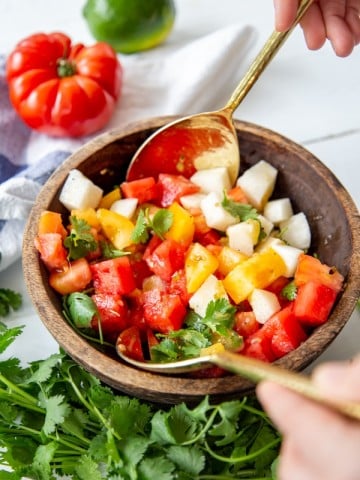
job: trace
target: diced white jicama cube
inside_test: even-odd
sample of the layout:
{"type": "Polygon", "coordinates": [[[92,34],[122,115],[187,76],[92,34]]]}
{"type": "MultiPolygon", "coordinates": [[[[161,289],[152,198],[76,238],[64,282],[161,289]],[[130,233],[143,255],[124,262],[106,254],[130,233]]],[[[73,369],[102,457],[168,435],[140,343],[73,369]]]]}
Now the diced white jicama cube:
{"type": "Polygon", "coordinates": [[[97,186],[79,170],[74,169],[70,171],[61,191],[59,200],[68,210],[92,208],[96,208],[100,202],[103,194],[103,190],[97,186]]]}
{"type": "Polygon", "coordinates": [[[125,198],[117,200],[111,204],[110,210],[123,216],[129,219],[131,219],[134,215],[137,207],[138,201],[136,198],[125,198]]]}
{"type": "Polygon", "coordinates": [[[226,231],[229,243],[229,247],[230,247],[248,256],[252,255],[254,251],[254,246],[257,242],[259,237],[260,230],[260,226],[259,222],[251,219],[229,226],[226,231]]]}
{"type": "Polygon", "coordinates": [[[227,168],[225,167],[218,167],[209,169],[201,170],[196,172],[191,176],[190,180],[201,188],[201,191],[205,193],[216,192],[223,194],[224,190],[226,191],[231,188],[231,184],[227,168]]]}
{"type": "Polygon", "coordinates": [[[205,316],[207,307],[210,302],[222,298],[228,299],[225,289],[221,281],[211,274],[203,283],[199,289],[193,294],[189,301],[189,306],[199,315],[203,317],[205,316]]]}
{"type": "Polygon", "coordinates": [[[274,224],[279,224],[279,223],[288,219],[293,215],[293,211],[290,199],[288,198],[280,198],[282,199],[277,199],[269,201],[265,204],[263,211],[263,215],[274,224]]]}
{"type": "Polygon", "coordinates": [[[201,202],[200,207],[204,216],[205,216],[206,223],[209,227],[225,232],[228,227],[233,224],[238,223],[238,219],[234,217],[222,207],[221,203],[222,201],[222,194],[215,192],[210,192],[201,202]]]}
{"type": "Polygon", "coordinates": [[[270,317],[281,309],[281,307],[277,297],[275,294],[269,291],[261,289],[254,289],[249,297],[249,302],[253,310],[256,319],[259,323],[264,324],[270,317]]]}
{"type": "Polygon", "coordinates": [[[207,195],[204,193],[193,193],[195,194],[191,194],[180,197],[180,202],[183,207],[187,209],[198,208],[200,208],[201,202],[205,197],[207,195]]]}
{"type": "Polygon", "coordinates": [[[264,160],[262,160],[257,163],[245,171],[237,180],[237,185],[241,187],[252,205],[256,208],[261,211],[273,192],[275,185],[277,174],[277,169],[264,160]]]}
{"type": "Polygon", "coordinates": [[[276,244],[284,244],[284,242],[277,237],[269,236],[268,237],[259,243],[256,248],[256,252],[261,252],[267,250],[265,249],[274,248],[272,247],[276,244]]]}
{"type": "Polygon", "coordinates": [[[260,222],[261,226],[261,227],[267,238],[267,236],[269,236],[272,231],[274,227],[273,223],[267,218],[260,214],[257,217],[260,222]]]}
{"type": "Polygon", "coordinates": [[[294,276],[300,254],[304,251],[291,245],[284,244],[286,243],[280,241],[279,243],[274,242],[272,246],[273,250],[282,258],[284,262],[286,267],[286,271],[284,274],[285,277],[290,278],[294,276]]]}
{"type": "Polygon", "coordinates": [[[310,246],[311,242],[311,232],[309,224],[305,215],[302,211],[292,216],[287,220],[280,223],[281,237],[284,241],[290,245],[303,250],[307,250],[310,246]]]}

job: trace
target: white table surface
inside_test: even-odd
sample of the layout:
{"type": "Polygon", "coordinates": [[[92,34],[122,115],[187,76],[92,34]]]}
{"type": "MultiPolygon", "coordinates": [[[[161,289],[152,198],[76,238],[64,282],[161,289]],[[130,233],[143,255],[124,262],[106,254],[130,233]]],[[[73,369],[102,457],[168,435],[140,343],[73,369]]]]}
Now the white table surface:
{"type": "MultiPolygon", "coordinates": [[[[356,204],[360,206],[360,165],[360,46],[350,57],[343,59],[336,57],[328,45],[318,52],[311,52],[306,49],[300,28],[297,28],[238,109],[234,116],[272,129],[305,146],[332,170],[352,196],[356,204]]],[[[273,29],[273,13],[272,0],[177,0],[177,17],[175,27],[167,44],[171,46],[182,45],[198,37],[225,26],[238,23],[253,25],[259,34],[253,50],[256,54],[273,29]]],[[[38,31],[63,31],[75,40],[90,44],[94,42],[81,15],[84,0],[0,0],[0,53],[8,53],[21,38],[38,31]]],[[[24,362],[45,357],[57,350],[57,345],[38,318],[25,291],[20,261],[0,274],[0,287],[12,288],[23,293],[24,304],[21,310],[11,315],[8,322],[12,325],[26,325],[24,332],[12,348],[11,353],[21,358],[24,362]]],[[[340,335],[315,363],[330,359],[346,359],[359,351],[360,327],[360,311],[355,311],[340,335]]],[[[229,86],[230,93],[240,79],[234,78],[234,84],[229,86]]],[[[166,45],[162,51],[166,54],[166,45]]]]}

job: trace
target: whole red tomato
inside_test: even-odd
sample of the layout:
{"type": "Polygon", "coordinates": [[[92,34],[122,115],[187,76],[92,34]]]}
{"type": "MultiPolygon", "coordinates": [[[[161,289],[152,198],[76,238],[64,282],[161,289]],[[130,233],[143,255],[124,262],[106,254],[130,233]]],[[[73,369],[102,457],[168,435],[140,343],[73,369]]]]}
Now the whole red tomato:
{"type": "Polygon", "coordinates": [[[103,127],[110,119],[122,88],[122,67],[113,49],[108,44],[101,42],[89,47],[80,44],[72,45],[69,37],[62,33],[55,32],[50,34],[38,33],[30,36],[19,42],[8,58],[6,69],[10,99],[15,109],[26,124],[32,128],[53,136],[69,136],[76,137],[92,133],[103,127]]]}

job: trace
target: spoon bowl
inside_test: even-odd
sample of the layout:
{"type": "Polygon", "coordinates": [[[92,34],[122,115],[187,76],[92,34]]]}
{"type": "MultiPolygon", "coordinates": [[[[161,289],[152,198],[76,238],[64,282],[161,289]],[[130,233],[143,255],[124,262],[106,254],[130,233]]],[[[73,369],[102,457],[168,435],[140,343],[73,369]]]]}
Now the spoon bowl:
{"type": "Polygon", "coordinates": [[[201,113],[181,118],[162,127],[144,142],[136,152],[129,166],[126,177],[128,182],[149,176],[157,177],[159,173],[178,174],[189,177],[198,170],[217,167],[226,167],[233,184],[238,176],[240,165],[239,145],[232,117],[235,110],[250,90],[263,71],[291,33],[311,4],[313,0],[301,0],[298,11],[292,28],[285,32],[273,32],[250,66],[248,70],[224,107],[218,111],[201,113]]]}

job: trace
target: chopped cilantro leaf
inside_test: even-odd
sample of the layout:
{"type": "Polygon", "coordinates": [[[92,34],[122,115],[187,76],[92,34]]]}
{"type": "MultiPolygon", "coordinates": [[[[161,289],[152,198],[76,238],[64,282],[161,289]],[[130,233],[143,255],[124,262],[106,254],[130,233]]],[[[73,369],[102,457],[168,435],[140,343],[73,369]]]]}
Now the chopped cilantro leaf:
{"type": "Polygon", "coordinates": [[[225,348],[233,350],[240,346],[242,342],[241,337],[232,330],[235,317],[236,309],[226,298],[222,298],[210,302],[206,310],[205,316],[202,317],[194,312],[190,312],[185,320],[186,328],[173,331],[164,336],[159,335],[161,341],[156,345],[151,348],[151,358],[153,361],[166,362],[196,357],[201,354],[201,350],[216,342],[220,342],[224,344],[225,348]]]}
{"type": "Polygon", "coordinates": [[[85,257],[91,252],[95,251],[98,247],[98,244],[91,232],[91,227],[84,219],[78,218],[75,216],[71,216],[70,219],[71,225],[70,234],[65,238],[64,243],[65,247],[68,249],[69,253],[68,255],[69,259],[73,260],[85,257]]]}
{"type": "Polygon", "coordinates": [[[164,240],[164,234],[171,228],[173,221],[173,213],[165,209],[159,209],[152,218],[150,218],[149,209],[142,209],[139,213],[137,219],[135,227],[131,237],[131,240],[135,243],[146,243],[150,237],[150,233],[157,235],[160,239],[164,240]]]}
{"type": "Polygon", "coordinates": [[[295,300],[295,299],[297,295],[297,287],[294,282],[289,282],[281,291],[281,295],[286,299],[290,301],[295,300]]]}
{"type": "Polygon", "coordinates": [[[239,218],[240,221],[245,221],[251,219],[258,220],[258,212],[255,208],[248,204],[233,201],[227,197],[225,193],[221,204],[223,208],[233,216],[239,218]]]}
{"type": "Polygon", "coordinates": [[[103,258],[108,259],[116,258],[128,255],[132,252],[129,252],[117,249],[110,243],[109,242],[101,241],[100,246],[103,258]]]}

